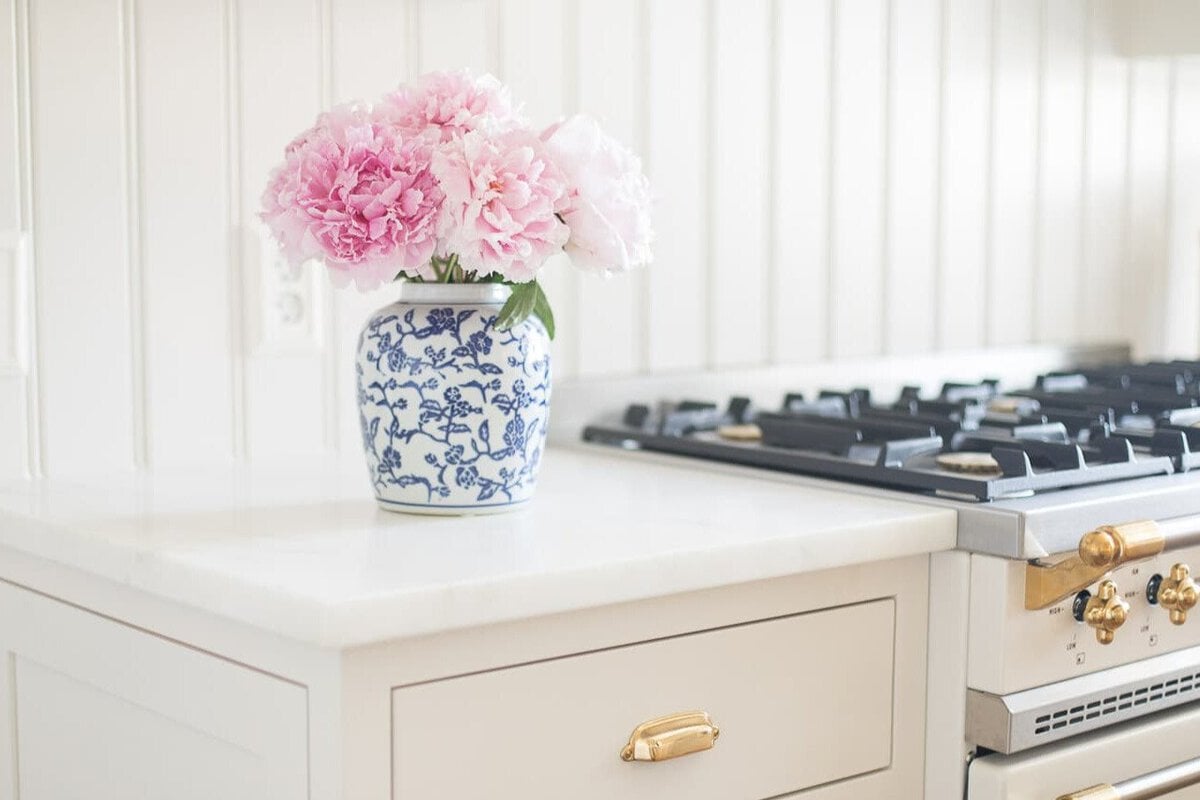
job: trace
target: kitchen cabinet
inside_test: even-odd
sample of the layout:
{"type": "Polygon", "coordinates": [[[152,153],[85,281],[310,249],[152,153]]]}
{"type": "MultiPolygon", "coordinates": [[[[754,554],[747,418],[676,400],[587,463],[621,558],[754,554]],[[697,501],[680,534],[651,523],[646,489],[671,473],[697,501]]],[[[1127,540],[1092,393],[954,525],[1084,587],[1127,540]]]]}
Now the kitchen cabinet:
{"type": "Polygon", "coordinates": [[[92,489],[56,484],[0,489],[0,666],[0,800],[160,800],[164,798],[371,800],[697,797],[750,800],[799,794],[806,798],[921,797],[924,788],[930,558],[954,544],[954,514],[911,504],[872,500],[786,481],[717,474],[706,476],[706,509],[697,509],[693,472],[644,462],[609,471],[610,456],[554,454],[562,484],[519,515],[443,521],[389,514],[315,479],[222,477],[198,496],[195,477],[92,489]],[[659,716],[706,711],[720,730],[713,747],[659,762],[622,760],[621,753],[636,727],[659,716]],[[642,506],[620,500],[647,495],[642,506]]]}
{"type": "Polygon", "coordinates": [[[3,694],[16,739],[7,743],[2,797],[35,800],[241,797],[250,800],[495,797],[766,798],[804,789],[822,800],[866,792],[880,796],[920,796],[922,786],[927,558],[913,558],[379,645],[336,653],[343,667],[303,684],[305,667],[279,674],[117,621],[8,583],[0,583],[0,647],[10,659],[3,694]],[[668,761],[626,763],[619,754],[634,726],[658,715],[694,709],[709,711],[721,730],[714,748],[668,761]],[[335,728],[308,736],[322,710],[341,705],[335,728]],[[322,784],[309,790],[310,761],[322,784]]]}
{"type": "Polygon", "coordinates": [[[161,798],[176,800],[298,800],[308,797],[307,708],[305,687],[0,581],[0,654],[7,666],[1,701],[11,723],[6,758],[9,783],[0,785],[0,794],[27,800],[125,800],[161,798]]]}

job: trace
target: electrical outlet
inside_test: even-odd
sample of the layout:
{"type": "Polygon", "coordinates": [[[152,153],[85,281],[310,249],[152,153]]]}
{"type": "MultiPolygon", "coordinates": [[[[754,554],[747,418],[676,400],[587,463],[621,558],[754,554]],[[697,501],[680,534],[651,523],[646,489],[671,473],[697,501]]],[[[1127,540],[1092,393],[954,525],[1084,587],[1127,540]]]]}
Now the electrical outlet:
{"type": "Polygon", "coordinates": [[[256,351],[265,354],[283,354],[312,353],[319,351],[322,345],[322,317],[321,310],[323,273],[316,263],[309,263],[296,270],[289,265],[265,227],[257,226],[258,254],[259,253],[254,308],[257,324],[256,351]]]}

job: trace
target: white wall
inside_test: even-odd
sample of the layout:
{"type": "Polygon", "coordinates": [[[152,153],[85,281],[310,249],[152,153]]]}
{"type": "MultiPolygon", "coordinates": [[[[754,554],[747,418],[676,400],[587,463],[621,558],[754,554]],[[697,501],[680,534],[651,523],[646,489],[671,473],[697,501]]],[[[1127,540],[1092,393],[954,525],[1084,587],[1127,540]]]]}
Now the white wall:
{"type": "Polygon", "coordinates": [[[292,283],[280,270],[253,217],[265,175],[290,137],[331,101],[371,96],[422,70],[466,65],[497,72],[540,120],[587,108],[644,155],[659,194],[657,264],[646,272],[608,281],[579,278],[557,263],[546,280],[561,322],[555,364],[559,377],[657,372],[1026,343],[1134,339],[1143,353],[1196,353],[1200,338],[1200,62],[1182,57],[1121,56],[1116,45],[1127,23],[1111,0],[104,0],[0,0],[0,475],[126,468],[357,448],[349,366],[357,326],[391,291],[364,297],[332,292],[320,275],[292,283]]]}

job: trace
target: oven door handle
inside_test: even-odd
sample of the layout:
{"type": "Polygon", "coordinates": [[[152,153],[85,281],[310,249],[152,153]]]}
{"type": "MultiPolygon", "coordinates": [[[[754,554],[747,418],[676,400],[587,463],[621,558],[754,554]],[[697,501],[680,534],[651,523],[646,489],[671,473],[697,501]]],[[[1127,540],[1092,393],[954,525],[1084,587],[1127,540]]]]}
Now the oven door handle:
{"type": "Polygon", "coordinates": [[[1154,521],[1148,520],[1099,527],[1085,534],[1079,542],[1076,554],[1058,563],[1028,562],[1026,566],[1025,605],[1026,610],[1040,610],[1053,605],[1094,583],[1110,571],[1126,563],[1152,557],[1166,551],[1200,544],[1200,515],[1154,521]]]}
{"type": "Polygon", "coordinates": [[[1113,784],[1102,784],[1059,796],[1058,800],[1151,800],[1183,788],[1200,784],[1200,758],[1196,758],[1139,777],[1113,784]]]}

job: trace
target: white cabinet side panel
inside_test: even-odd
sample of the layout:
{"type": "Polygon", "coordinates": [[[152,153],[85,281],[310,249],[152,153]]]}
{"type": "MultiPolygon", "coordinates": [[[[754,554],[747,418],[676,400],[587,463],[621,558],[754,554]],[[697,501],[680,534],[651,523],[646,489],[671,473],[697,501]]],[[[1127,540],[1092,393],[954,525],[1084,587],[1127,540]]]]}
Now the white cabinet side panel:
{"type": "Polygon", "coordinates": [[[234,800],[300,800],[308,797],[306,692],[304,688],[0,582],[0,643],[15,656],[9,679],[15,684],[20,800],[64,800],[77,797],[104,800],[219,797],[234,800]]]}
{"type": "Polygon", "coordinates": [[[18,800],[17,769],[17,735],[15,670],[16,664],[15,657],[4,640],[0,638],[0,800],[18,800]]]}
{"type": "Polygon", "coordinates": [[[961,800],[966,768],[965,719],[965,696],[970,598],[970,555],[962,552],[934,553],[930,558],[929,601],[929,647],[928,651],[925,782],[925,800],[961,800]]]}

